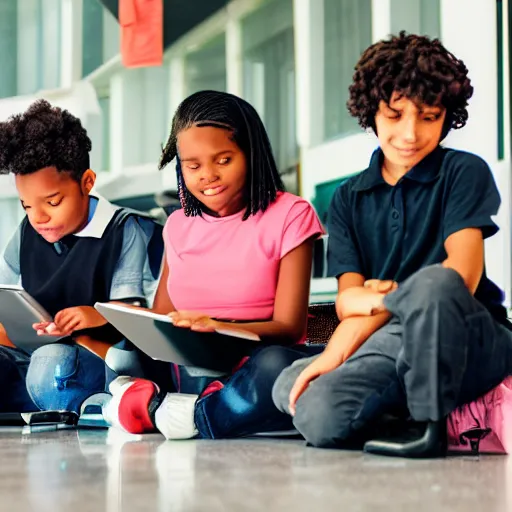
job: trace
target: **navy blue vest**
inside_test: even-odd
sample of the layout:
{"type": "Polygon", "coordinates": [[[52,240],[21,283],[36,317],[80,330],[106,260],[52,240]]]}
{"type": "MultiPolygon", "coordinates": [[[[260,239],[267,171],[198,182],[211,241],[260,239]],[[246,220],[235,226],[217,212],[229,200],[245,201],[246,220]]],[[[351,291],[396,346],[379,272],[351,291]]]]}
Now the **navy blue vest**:
{"type": "MultiPolygon", "coordinates": [[[[109,302],[110,293],[114,272],[122,250],[125,221],[131,216],[141,216],[134,212],[126,209],[120,209],[114,215],[101,238],[66,236],[56,244],[49,243],[35,231],[26,217],[22,224],[20,254],[20,268],[23,288],[53,316],[63,309],[79,306],[93,306],[97,302],[109,302]]],[[[163,250],[163,243],[158,243],[161,238],[161,226],[157,226],[148,248],[153,260],[152,270],[156,270],[156,261],[159,267],[163,250]]],[[[113,342],[120,340],[122,336],[110,326],[88,330],[87,334],[97,339],[113,342]]]]}

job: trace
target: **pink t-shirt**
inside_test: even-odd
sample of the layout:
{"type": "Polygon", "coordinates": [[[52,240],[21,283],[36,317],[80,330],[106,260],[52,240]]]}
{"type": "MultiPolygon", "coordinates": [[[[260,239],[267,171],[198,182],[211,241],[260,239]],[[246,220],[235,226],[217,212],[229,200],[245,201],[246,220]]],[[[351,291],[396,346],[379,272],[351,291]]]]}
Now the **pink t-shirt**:
{"type": "Polygon", "coordinates": [[[275,202],[271,204],[265,212],[260,212],[242,221],[245,210],[230,216],[219,218],[206,215],[187,218],[182,210],[175,211],[169,218],[164,229],[164,238],[169,269],[168,293],[176,309],[199,311],[216,318],[235,320],[267,320],[272,319],[281,258],[311,237],[317,237],[325,232],[312,206],[305,200],[289,193],[279,193],[275,202]]]}

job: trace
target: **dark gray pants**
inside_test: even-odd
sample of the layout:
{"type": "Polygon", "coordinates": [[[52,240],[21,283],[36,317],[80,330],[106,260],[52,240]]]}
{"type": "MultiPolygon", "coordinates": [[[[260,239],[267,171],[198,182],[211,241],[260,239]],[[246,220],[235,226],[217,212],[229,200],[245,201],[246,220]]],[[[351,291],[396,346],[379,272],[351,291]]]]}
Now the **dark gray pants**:
{"type": "MultiPolygon", "coordinates": [[[[371,434],[372,428],[384,414],[392,412],[410,416],[417,421],[438,420],[446,416],[457,406],[472,401],[491,389],[512,373],[512,332],[495,321],[488,312],[468,291],[458,273],[440,266],[434,266],[420,270],[385,298],[385,306],[393,315],[392,320],[369,338],[352,357],[335,370],[313,381],[297,402],[294,425],[310,445],[324,447],[340,446],[371,434]]],[[[297,376],[315,358],[307,358],[295,362],[281,373],[273,388],[273,399],[278,409],[288,413],[288,396],[297,376]]]]}

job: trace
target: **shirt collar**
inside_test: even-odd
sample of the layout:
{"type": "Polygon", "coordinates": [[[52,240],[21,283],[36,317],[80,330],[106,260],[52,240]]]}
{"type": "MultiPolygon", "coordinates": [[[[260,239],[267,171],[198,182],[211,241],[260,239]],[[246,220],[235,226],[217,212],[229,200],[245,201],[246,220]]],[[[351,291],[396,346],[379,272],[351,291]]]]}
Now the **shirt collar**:
{"type": "MultiPolygon", "coordinates": [[[[438,145],[437,148],[428,155],[415,166],[405,174],[403,179],[407,179],[421,183],[428,183],[436,180],[440,172],[441,164],[445,154],[445,149],[438,145]]],[[[379,186],[387,184],[382,175],[382,170],[383,152],[379,147],[372,155],[368,169],[360,175],[353,188],[356,191],[367,191],[379,186]]]]}
{"type": "Polygon", "coordinates": [[[92,206],[91,202],[95,199],[98,201],[95,210],[91,219],[85,227],[80,231],[74,234],[74,236],[79,237],[102,238],[107,227],[116,213],[120,208],[119,206],[115,206],[105,199],[98,195],[98,196],[90,196],[90,207],[92,206]]]}

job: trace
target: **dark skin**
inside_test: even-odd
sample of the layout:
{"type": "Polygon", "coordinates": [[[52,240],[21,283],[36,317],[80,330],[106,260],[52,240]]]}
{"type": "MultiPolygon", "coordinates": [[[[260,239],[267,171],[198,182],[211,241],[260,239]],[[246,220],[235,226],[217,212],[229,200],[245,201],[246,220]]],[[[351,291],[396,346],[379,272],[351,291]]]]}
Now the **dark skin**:
{"type": "MultiPolygon", "coordinates": [[[[230,130],[211,127],[192,127],[178,134],[178,149],[182,165],[183,175],[187,188],[204,206],[208,214],[222,217],[239,212],[247,206],[245,200],[246,162],[245,155],[232,139],[230,130]]],[[[267,321],[243,323],[243,330],[257,335],[263,340],[268,337],[285,345],[298,342],[306,331],[313,244],[313,240],[308,240],[282,258],[280,266],[273,317],[267,321]]],[[[173,273],[165,260],[152,311],[161,314],[168,314],[177,326],[203,332],[209,332],[224,328],[233,329],[233,324],[220,322],[201,312],[193,311],[176,311],[167,290],[168,277],[173,273]]]]}
{"type": "Polygon", "coordinates": [[[184,180],[189,192],[201,202],[209,213],[221,217],[231,215],[243,209],[246,204],[244,196],[246,175],[246,159],[244,154],[232,139],[231,131],[212,127],[192,127],[178,134],[178,149],[181,161],[184,180]]]}
{"type": "MultiPolygon", "coordinates": [[[[54,243],[68,235],[76,233],[83,229],[87,223],[89,208],[89,194],[94,185],[96,176],[92,170],[87,170],[79,183],[71,177],[70,173],[57,171],[56,167],[48,167],[26,175],[16,175],[16,185],[22,206],[26,213],[31,226],[48,242],[54,243]]],[[[55,315],[54,322],[34,324],[34,328],[41,335],[45,334],[59,337],[71,335],[74,331],[89,328],[98,327],[107,323],[105,319],[91,306],[80,306],[64,309],[55,315]]],[[[0,332],[0,344],[12,346],[3,328],[0,332]]]]}

